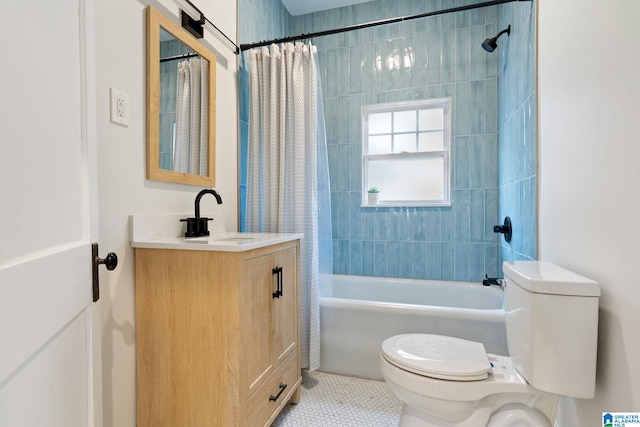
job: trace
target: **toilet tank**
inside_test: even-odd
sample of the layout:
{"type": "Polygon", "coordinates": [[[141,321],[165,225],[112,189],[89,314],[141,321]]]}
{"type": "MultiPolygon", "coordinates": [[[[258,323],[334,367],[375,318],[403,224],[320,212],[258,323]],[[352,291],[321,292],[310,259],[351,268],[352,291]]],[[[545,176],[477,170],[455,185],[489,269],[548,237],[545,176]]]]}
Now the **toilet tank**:
{"type": "Polygon", "coordinates": [[[508,350],[515,367],[533,387],[553,394],[578,398],[593,398],[595,393],[595,382],[598,326],[598,308],[600,289],[598,283],[556,265],[542,261],[508,261],[503,264],[505,283],[505,294],[504,301],[508,350]]]}

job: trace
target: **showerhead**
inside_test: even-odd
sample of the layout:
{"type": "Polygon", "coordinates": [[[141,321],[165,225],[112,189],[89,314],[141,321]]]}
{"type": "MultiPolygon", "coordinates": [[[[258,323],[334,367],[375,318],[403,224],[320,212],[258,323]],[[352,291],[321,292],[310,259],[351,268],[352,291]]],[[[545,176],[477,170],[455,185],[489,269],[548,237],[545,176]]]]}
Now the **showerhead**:
{"type": "Polygon", "coordinates": [[[497,47],[497,41],[500,36],[505,33],[510,36],[510,30],[511,26],[509,25],[506,29],[499,32],[496,36],[492,38],[488,38],[482,43],[482,47],[488,52],[493,52],[497,47]]]}
{"type": "Polygon", "coordinates": [[[497,48],[496,38],[488,38],[482,43],[482,48],[483,46],[484,50],[491,53],[492,52],[497,48]]]}

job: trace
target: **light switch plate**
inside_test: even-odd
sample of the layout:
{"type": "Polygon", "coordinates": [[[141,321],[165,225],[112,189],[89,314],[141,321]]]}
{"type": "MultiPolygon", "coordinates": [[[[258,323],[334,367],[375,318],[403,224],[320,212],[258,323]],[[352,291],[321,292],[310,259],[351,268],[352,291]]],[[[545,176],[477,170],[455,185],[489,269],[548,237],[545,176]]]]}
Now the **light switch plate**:
{"type": "Polygon", "coordinates": [[[129,95],[117,89],[111,88],[110,91],[110,99],[111,121],[125,126],[129,126],[130,106],[129,99],[129,95]]]}

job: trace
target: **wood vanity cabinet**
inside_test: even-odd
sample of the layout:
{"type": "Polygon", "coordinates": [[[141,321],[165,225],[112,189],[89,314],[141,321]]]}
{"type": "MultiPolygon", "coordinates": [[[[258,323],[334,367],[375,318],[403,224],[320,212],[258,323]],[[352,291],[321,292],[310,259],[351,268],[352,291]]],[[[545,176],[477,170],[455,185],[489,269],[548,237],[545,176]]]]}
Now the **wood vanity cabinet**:
{"type": "Polygon", "coordinates": [[[293,241],[241,252],[204,251],[136,248],[137,427],[212,426],[268,426],[289,400],[297,404],[301,379],[298,345],[298,310],[297,296],[299,240],[293,241]]]}

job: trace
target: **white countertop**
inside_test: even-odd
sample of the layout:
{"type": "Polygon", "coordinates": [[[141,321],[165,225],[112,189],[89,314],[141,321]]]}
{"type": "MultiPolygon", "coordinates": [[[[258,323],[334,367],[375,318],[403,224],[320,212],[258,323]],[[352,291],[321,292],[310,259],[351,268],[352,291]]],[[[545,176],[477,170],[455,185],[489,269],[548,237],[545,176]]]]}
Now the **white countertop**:
{"type": "Polygon", "coordinates": [[[169,249],[188,250],[238,252],[246,251],[303,238],[303,233],[250,233],[228,232],[217,230],[211,230],[211,235],[194,238],[184,238],[184,224],[178,220],[186,215],[132,215],[130,223],[130,238],[131,246],[135,248],[169,249]]]}
{"type": "Polygon", "coordinates": [[[131,241],[132,247],[138,248],[173,249],[188,250],[211,251],[241,252],[290,241],[302,238],[303,234],[291,233],[222,233],[204,237],[192,238],[179,237],[167,238],[143,241],[131,241]]]}

